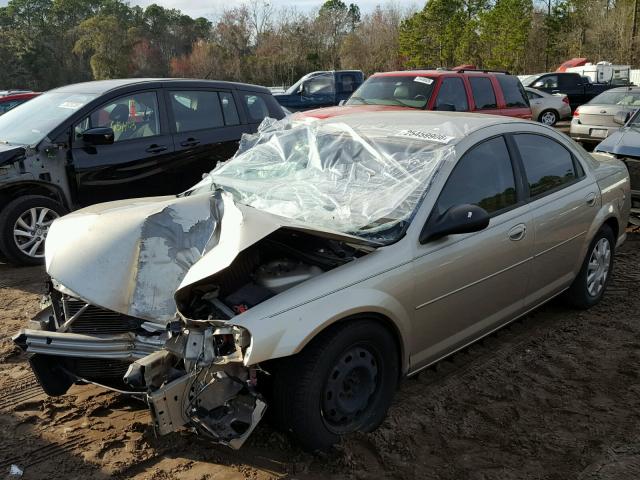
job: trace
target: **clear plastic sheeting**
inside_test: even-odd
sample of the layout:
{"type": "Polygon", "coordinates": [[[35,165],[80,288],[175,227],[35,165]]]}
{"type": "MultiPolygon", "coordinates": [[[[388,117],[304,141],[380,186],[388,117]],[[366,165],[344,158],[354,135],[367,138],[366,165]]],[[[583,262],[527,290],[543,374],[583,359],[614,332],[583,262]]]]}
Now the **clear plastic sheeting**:
{"type": "Polygon", "coordinates": [[[453,157],[453,140],[461,134],[439,127],[413,128],[376,122],[366,125],[350,122],[287,118],[279,121],[265,120],[257,134],[243,137],[238,153],[231,160],[220,165],[195,189],[221,188],[232,193],[235,201],[267,212],[313,225],[384,242],[392,241],[403,232],[406,225],[429,186],[434,175],[445,160],[453,157]]]}

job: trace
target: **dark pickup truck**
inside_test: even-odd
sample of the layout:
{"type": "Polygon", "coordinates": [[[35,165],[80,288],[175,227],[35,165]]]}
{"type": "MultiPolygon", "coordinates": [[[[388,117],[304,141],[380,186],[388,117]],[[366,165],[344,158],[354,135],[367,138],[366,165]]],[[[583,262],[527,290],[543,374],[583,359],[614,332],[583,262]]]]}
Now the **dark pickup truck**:
{"type": "Polygon", "coordinates": [[[621,85],[606,83],[591,83],[588,78],[582,76],[577,73],[561,72],[552,72],[532,75],[524,79],[522,82],[525,87],[529,87],[544,91],[552,94],[559,93],[567,95],[572,111],[581,105],[587,102],[602,92],[621,85]]]}
{"type": "Polygon", "coordinates": [[[44,260],[44,241],[52,222],[69,211],[99,202],[148,196],[176,194],[193,185],[219,161],[233,157],[242,134],[255,132],[265,117],[284,118],[284,113],[267,88],[237,83],[178,79],[123,79],[98,81],[66,86],[47,92],[0,116],[0,253],[13,264],[38,264],[44,260]]]}
{"type": "Polygon", "coordinates": [[[275,99],[284,107],[292,112],[339,105],[341,101],[348,99],[351,95],[364,81],[364,75],[362,71],[356,70],[344,70],[340,71],[318,71],[310,73],[304,76],[293,85],[283,94],[274,95],[275,99]]]}

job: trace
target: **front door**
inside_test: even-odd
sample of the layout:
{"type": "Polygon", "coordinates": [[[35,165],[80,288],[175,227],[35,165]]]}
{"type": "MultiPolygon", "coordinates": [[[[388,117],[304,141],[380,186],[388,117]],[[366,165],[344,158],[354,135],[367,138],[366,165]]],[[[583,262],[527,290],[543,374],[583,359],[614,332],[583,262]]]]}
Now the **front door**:
{"type": "Polygon", "coordinates": [[[450,207],[462,204],[477,204],[491,214],[490,226],[482,231],[468,234],[452,235],[418,246],[413,260],[416,286],[416,311],[412,350],[412,364],[416,367],[426,365],[472,341],[522,312],[526,293],[533,242],[533,229],[528,205],[522,200],[522,194],[504,138],[500,135],[481,143],[471,149],[461,158],[446,183],[432,214],[441,215],[450,207]]]}
{"type": "Polygon", "coordinates": [[[107,201],[128,198],[178,193],[167,179],[172,164],[174,152],[172,140],[161,120],[161,104],[156,90],[132,93],[108,102],[98,108],[74,126],[74,137],[72,143],[72,154],[78,202],[81,206],[107,201]],[[114,132],[114,143],[110,145],[87,145],[80,136],[84,131],[96,127],[111,127],[114,132]]]}

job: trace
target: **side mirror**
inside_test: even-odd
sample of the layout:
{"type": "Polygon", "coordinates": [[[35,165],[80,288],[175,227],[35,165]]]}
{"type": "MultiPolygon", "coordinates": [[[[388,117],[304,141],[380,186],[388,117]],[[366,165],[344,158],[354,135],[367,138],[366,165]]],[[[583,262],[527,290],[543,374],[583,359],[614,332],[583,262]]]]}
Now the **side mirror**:
{"type": "Polygon", "coordinates": [[[299,87],[297,92],[299,95],[303,95],[305,92],[305,82],[301,83],[299,87]]]}
{"type": "Polygon", "coordinates": [[[435,108],[435,110],[440,111],[450,111],[455,112],[456,110],[455,106],[453,104],[443,103],[444,104],[437,105],[435,108]]]}
{"type": "Polygon", "coordinates": [[[452,206],[443,214],[438,217],[433,217],[429,219],[425,225],[420,235],[419,240],[421,244],[449,235],[477,232],[484,229],[489,225],[490,217],[487,211],[477,205],[467,204],[452,206]]]}
{"type": "Polygon", "coordinates": [[[613,119],[614,122],[621,125],[625,125],[629,119],[631,115],[631,112],[625,111],[620,111],[615,114],[615,115],[613,119]]]}
{"type": "Polygon", "coordinates": [[[346,100],[340,100],[338,105],[340,106],[344,106],[346,104],[346,100]]]}
{"type": "Polygon", "coordinates": [[[115,138],[113,129],[108,127],[96,127],[87,130],[81,134],[81,137],[85,143],[92,145],[109,145],[114,143],[114,138],[115,138]]]}

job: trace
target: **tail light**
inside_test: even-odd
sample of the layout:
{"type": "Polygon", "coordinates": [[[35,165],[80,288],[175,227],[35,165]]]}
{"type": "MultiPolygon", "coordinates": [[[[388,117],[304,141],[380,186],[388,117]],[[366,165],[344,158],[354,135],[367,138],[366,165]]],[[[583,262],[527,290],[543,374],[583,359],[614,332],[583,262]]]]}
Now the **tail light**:
{"type": "Polygon", "coordinates": [[[578,107],[574,110],[573,114],[573,117],[578,117],[579,115],[579,107],[578,107]]]}
{"type": "Polygon", "coordinates": [[[567,96],[564,96],[562,99],[563,102],[568,105],[569,104],[569,100],[567,96]]]}

